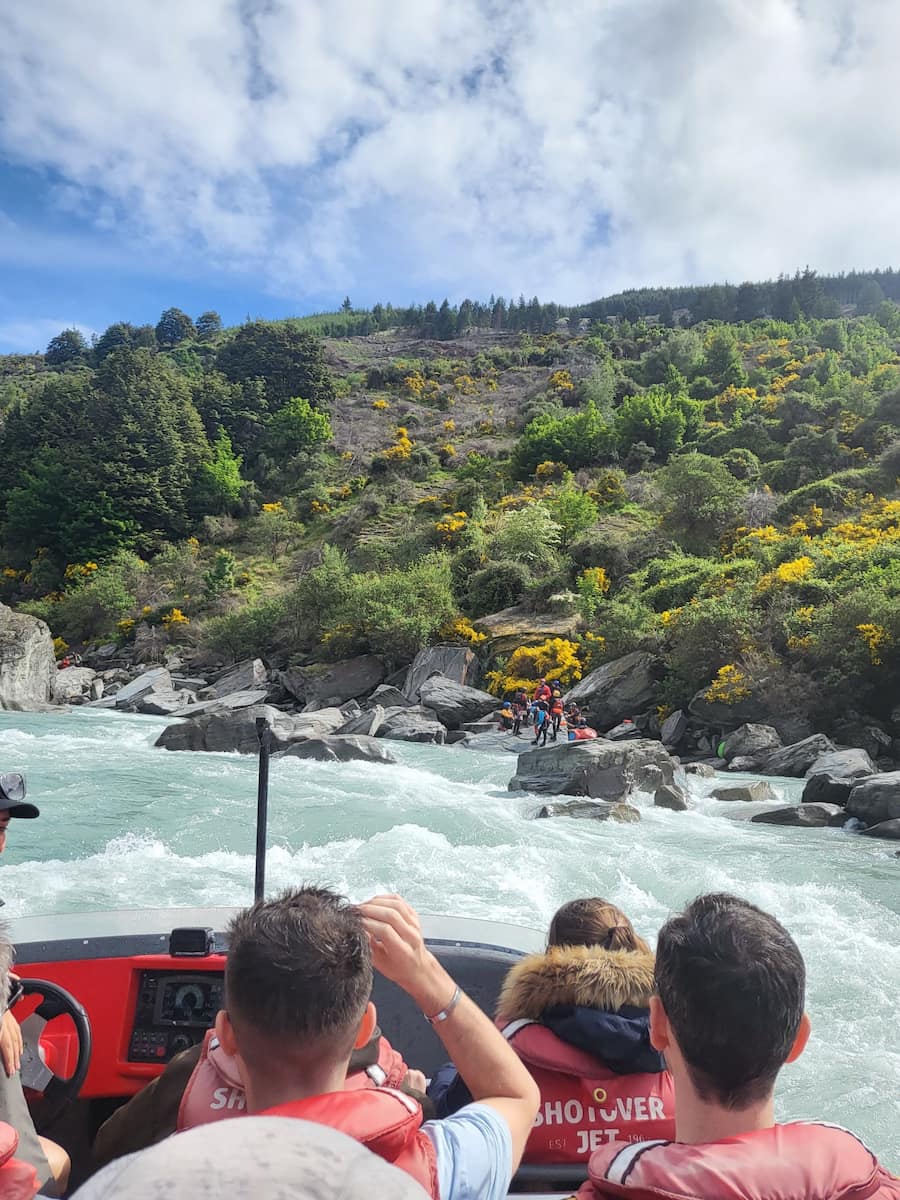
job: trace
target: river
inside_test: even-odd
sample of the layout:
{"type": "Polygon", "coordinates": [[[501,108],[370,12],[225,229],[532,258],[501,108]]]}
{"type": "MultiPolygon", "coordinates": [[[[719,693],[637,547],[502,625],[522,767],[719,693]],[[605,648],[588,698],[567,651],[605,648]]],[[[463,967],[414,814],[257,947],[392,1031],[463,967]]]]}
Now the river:
{"type": "MultiPolygon", "coordinates": [[[[538,800],[505,789],[514,769],[513,756],[390,742],[399,764],[320,764],[292,759],[272,762],[268,887],[275,888],[305,881],[329,882],[358,901],[379,890],[398,891],[424,912],[492,917],[544,929],[558,904],[579,895],[605,895],[623,908],[650,941],[667,915],[704,890],[732,890],[776,914],[795,936],[807,961],[813,1036],[799,1063],[784,1070],[778,1092],[779,1118],[815,1116],[849,1126],[893,1169],[900,1170],[900,864],[894,843],[862,839],[838,830],[800,830],[748,824],[746,805],[724,804],[707,797],[715,781],[690,778],[694,808],[683,814],[644,806],[640,825],[529,819],[538,800]]],[[[0,713],[0,769],[26,772],[30,796],[42,809],[40,822],[13,822],[0,873],[0,891],[10,915],[146,906],[241,904],[252,898],[256,762],[240,755],[173,753],[152,749],[163,719],[70,709],[53,715],[0,713]]],[[[776,789],[787,800],[799,798],[798,781],[775,780],[776,789]]]]}

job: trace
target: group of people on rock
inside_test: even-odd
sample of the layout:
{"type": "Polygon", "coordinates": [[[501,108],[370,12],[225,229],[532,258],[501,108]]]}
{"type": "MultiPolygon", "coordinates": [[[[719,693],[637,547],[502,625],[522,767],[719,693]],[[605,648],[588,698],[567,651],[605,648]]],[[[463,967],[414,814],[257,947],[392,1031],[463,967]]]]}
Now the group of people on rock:
{"type": "Polygon", "coordinates": [[[567,740],[579,740],[597,737],[596,731],[589,726],[576,703],[564,704],[561,680],[555,679],[551,682],[542,676],[531,697],[524,688],[517,689],[512,695],[507,697],[499,712],[500,729],[519,737],[523,727],[534,729],[533,744],[546,746],[548,739],[557,742],[561,730],[565,731],[567,740]]]}
{"type": "MultiPolygon", "coordinates": [[[[662,926],[655,955],[624,912],[603,898],[582,898],[562,905],[551,921],[545,951],[518,960],[505,978],[493,1021],[464,993],[426,943],[417,913],[400,897],[387,893],[355,906],[329,888],[294,888],[239,912],[230,923],[224,1006],[202,1044],[175,1057],[157,1078],[107,1119],[94,1141],[95,1174],[75,1193],[79,1200],[213,1200],[318,1200],[342,1194],[441,1200],[502,1200],[520,1163],[582,1168],[585,1176],[577,1200],[630,1197],[634,1200],[900,1200],[900,1184],[853,1134],[822,1121],[774,1122],[774,1088],[780,1069],[800,1056],[809,1036],[803,958],[789,933],[774,917],[732,894],[703,894],[662,926]],[[429,1083],[386,1038],[370,997],[376,970],[408,995],[441,1039],[449,1061],[429,1083]]],[[[33,1168],[15,1157],[16,1133],[0,1124],[0,1200],[27,1200],[40,1185],[33,1168]]],[[[6,799],[0,820],[34,814],[6,799]]],[[[8,955],[0,958],[0,995],[8,987],[8,955]]]]}

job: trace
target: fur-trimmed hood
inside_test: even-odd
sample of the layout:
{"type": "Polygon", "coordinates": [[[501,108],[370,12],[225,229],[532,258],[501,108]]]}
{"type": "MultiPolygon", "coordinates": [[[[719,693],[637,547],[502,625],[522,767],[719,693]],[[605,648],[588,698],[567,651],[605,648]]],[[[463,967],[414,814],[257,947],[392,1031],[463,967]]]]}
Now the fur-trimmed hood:
{"type": "Polygon", "coordinates": [[[654,984],[654,955],[643,951],[607,950],[598,946],[562,946],[549,948],[545,953],[530,955],[514,966],[507,975],[498,1001],[497,1018],[506,1021],[521,1019],[539,1020],[546,1010],[560,1006],[588,1007],[616,1013],[624,1007],[647,1008],[654,984]]]}

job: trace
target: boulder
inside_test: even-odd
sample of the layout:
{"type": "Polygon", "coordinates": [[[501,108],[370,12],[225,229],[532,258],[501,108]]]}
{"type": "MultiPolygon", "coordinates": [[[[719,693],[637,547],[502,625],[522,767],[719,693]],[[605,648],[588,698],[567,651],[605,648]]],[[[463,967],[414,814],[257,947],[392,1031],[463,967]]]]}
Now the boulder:
{"type": "Polygon", "coordinates": [[[592,800],[574,800],[566,802],[544,804],[535,815],[538,819],[559,816],[581,819],[587,819],[603,821],[610,820],[626,823],[640,822],[640,811],[627,803],[592,800]]]}
{"type": "Polygon", "coordinates": [[[686,811],[689,806],[683,790],[675,784],[665,784],[656,790],[654,797],[654,806],[675,811],[686,811]]]}
{"type": "Polygon", "coordinates": [[[768,783],[761,781],[751,783],[723,786],[715,789],[709,794],[715,799],[726,802],[773,802],[779,800],[778,796],[768,783]]]}
{"type": "Polygon", "coordinates": [[[766,704],[762,698],[752,695],[734,703],[707,700],[706,693],[708,689],[704,688],[695,694],[688,705],[688,712],[706,726],[734,729],[744,724],[765,721],[770,715],[766,704]]]}
{"type": "MultiPolygon", "coordinates": [[[[526,607],[516,605],[480,618],[474,622],[475,628],[488,636],[484,645],[491,659],[507,656],[520,646],[533,646],[541,644],[551,638],[571,639],[578,629],[579,618],[577,613],[542,612],[537,613],[526,607]]],[[[475,681],[465,680],[469,684],[475,681]]]]}
{"type": "Polygon", "coordinates": [[[135,706],[137,712],[148,715],[173,716],[186,707],[195,707],[191,703],[194,694],[186,690],[174,690],[152,692],[138,701],[135,706]]]}
{"type": "Polygon", "coordinates": [[[419,686],[419,697],[422,704],[436,713],[438,719],[449,729],[459,729],[464,723],[477,720],[496,710],[499,706],[497,699],[486,692],[457,683],[442,675],[432,675],[419,686]]]}
{"type": "Polygon", "coordinates": [[[212,683],[216,696],[221,698],[235,692],[265,689],[268,682],[268,674],[265,666],[261,659],[256,658],[242,661],[230,668],[213,679],[212,683]]]}
{"type": "Polygon", "coordinates": [[[333,734],[303,740],[294,743],[278,753],[275,758],[292,757],[323,762],[343,762],[360,761],[390,764],[396,763],[396,757],[375,738],[361,735],[333,734]]]}
{"type": "Polygon", "coordinates": [[[824,734],[815,734],[800,741],[761,756],[759,770],[766,774],[799,778],[804,776],[817,759],[836,750],[833,744],[824,734]]]}
{"type": "Polygon", "coordinates": [[[103,697],[88,701],[85,706],[98,709],[115,709],[115,695],[111,696],[103,697]]]}
{"type": "Polygon", "coordinates": [[[403,708],[385,709],[384,722],[379,729],[377,737],[382,738],[422,743],[445,744],[446,730],[443,724],[438,721],[432,710],[427,709],[419,705],[414,705],[403,708]]]}
{"type": "Polygon", "coordinates": [[[90,700],[94,701],[102,698],[105,690],[105,685],[103,679],[98,677],[90,683],[89,694],[90,700]]]}
{"type": "Polygon", "coordinates": [[[703,778],[713,778],[716,774],[715,770],[711,765],[703,763],[688,763],[683,768],[685,774],[692,775],[703,778]]]}
{"type": "Polygon", "coordinates": [[[726,765],[725,770],[730,773],[752,773],[756,771],[759,761],[757,758],[748,756],[737,756],[726,765]]]}
{"type": "Polygon", "coordinates": [[[846,811],[848,815],[857,817],[869,826],[900,818],[900,770],[873,776],[856,784],[852,790],[846,804],[846,811]]]}
{"type": "Polygon", "coordinates": [[[871,718],[867,718],[852,710],[843,719],[836,722],[833,731],[835,739],[840,743],[851,747],[863,749],[874,759],[883,755],[890,755],[892,747],[892,736],[871,718]]]}
{"type": "Polygon", "coordinates": [[[669,715],[662,723],[660,730],[660,738],[664,746],[675,748],[681,743],[687,731],[689,722],[688,716],[683,710],[679,709],[669,715]]]}
{"type": "Polygon", "coordinates": [[[480,672],[476,656],[470,649],[457,645],[438,645],[420,650],[408,670],[402,690],[404,695],[410,702],[415,703],[419,698],[419,688],[432,675],[439,674],[461,685],[472,686],[478,682],[480,672]]]}
{"type": "Polygon", "coordinates": [[[647,764],[640,769],[635,780],[635,785],[638,790],[649,793],[654,793],[666,784],[662,770],[654,764],[647,764]]]}
{"type": "Polygon", "coordinates": [[[173,686],[176,690],[187,690],[195,693],[207,687],[207,679],[197,676],[188,676],[172,674],[173,686]]]}
{"type": "Polygon", "coordinates": [[[879,823],[868,828],[861,832],[862,836],[891,840],[900,840],[900,818],[894,818],[879,823]]]}
{"type": "Polygon", "coordinates": [[[829,827],[842,826],[847,818],[843,808],[834,804],[820,803],[789,806],[755,814],[750,819],[751,823],[761,823],[797,827],[829,827]]]}
{"type": "Polygon", "coordinates": [[[173,690],[171,674],[165,667],[156,667],[144,671],[133,680],[122,687],[116,694],[116,708],[121,709],[136,709],[137,703],[153,692],[169,692],[173,690]]]}
{"type": "Polygon", "coordinates": [[[845,805],[854,786],[863,779],[877,773],[877,769],[866,751],[854,748],[824,754],[814,762],[807,772],[807,779],[802,798],[803,803],[824,803],[845,805]]]}
{"type": "Polygon", "coordinates": [[[375,689],[370,696],[360,702],[363,709],[380,706],[384,709],[395,707],[409,707],[414,702],[409,699],[397,688],[388,684],[383,684],[375,689]]]}
{"type": "Polygon", "coordinates": [[[657,698],[658,684],[664,672],[663,661],[648,652],[634,651],[622,657],[606,663],[590,673],[566,695],[567,702],[577,704],[586,715],[590,725],[605,728],[615,725],[624,718],[643,711],[657,698]]]}
{"type": "Polygon", "coordinates": [[[165,728],[155,743],[157,747],[172,750],[187,750],[217,752],[235,751],[246,754],[257,754],[259,745],[255,722],[257,717],[264,717],[272,728],[273,736],[272,751],[285,749],[294,742],[333,733],[346,720],[339,709],[323,710],[317,714],[303,715],[286,714],[269,705],[260,704],[235,710],[226,708],[204,713],[195,719],[180,721],[165,728]]]}
{"type": "Polygon", "coordinates": [[[90,691],[90,687],[96,677],[96,673],[92,668],[81,666],[74,666],[57,671],[53,684],[53,699],[58,703],[69,703],[75,698],[80,698],[90,691]]]}
{"type": "Polygon", "coordinates": [[[728,762],[738,757],[756,759],[782,746],[781,738],[773,727],[765,724],[744,724],[735,730],[725,738],[721,756],[728,762]]]}
{"type": "Polygon", "coordinates": [[[0,604],[0,710],[26,711],[43,709],[51,703],[57,671],[51,633],[45,622],[26,614],[15,612],[4,604],[0,604]]]}
{"type": "Polygon", "coordinates": [[[454,731],[447,736],[447,744],[458,744],[468,750],[494,752],[504,751],[509,753],[518,754],[528,752],[531,742],[510,733],[493,728],[489,728],[481,732],[472,732],[454,731]]]}
{"type": "Polygon", "coordinates": [[[210,712],[221,712],[263,704],[267,697],[267,691],[261,690],[236,692],[220,698],[199,699],[210,689],[204,689],[196,693],[183,692],[186,698],[183,702],[183,706],[170,715],[182,717],[195,717],[210,712]]]}
{"type": "Polygon", "coordinates": [[[562,743],[520,754],[515,775],[509,784],[509,789],[556,795],[584,796],[609,800],[618,800],[640,788],[641,773],[650,765],[659,768],[664,783],[673,783],[675,765],[665,748],[658,742],[644,739],[622,742],[611,742],[605,739],[562,743]]]}
{"type": "Polygon", "coordinates": [[[384,660],[374,655],[364,655],[331,664],[315,664],[311,666],[295,668],[279,673],[277,678],[288,693],[305,704],[309,711],[340,704],[366,695],[381,684],[385,677],[386,671],[384,660]]]}
{"type": "Polygon", "coordinates": [[[358,735],[375,738],[384,721],[385,710],[379,705],[353,716],[342,725],[337,731],[338,735],[358,735]]]}

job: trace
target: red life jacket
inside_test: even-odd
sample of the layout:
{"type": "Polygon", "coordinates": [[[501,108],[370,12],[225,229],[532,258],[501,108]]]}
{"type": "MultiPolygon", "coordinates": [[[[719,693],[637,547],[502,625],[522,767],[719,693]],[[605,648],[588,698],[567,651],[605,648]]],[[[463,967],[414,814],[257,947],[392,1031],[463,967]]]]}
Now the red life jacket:
{"type": "Polygon", "coordinates": [[[431,1139],[421,1130],[422,1116],[421,1107],[413,1098],[393,1090],[375,1088],[361,1091],[327,1093],[267,1109],[264,1115],[298,1118],[322,1124],[338,1130],[360,1142],[377,1155],[401,1169],[414,1178],[434,1200],[440,1200],[436,1151],[431,1139]]]}
{"type": "Polygon", "coordinates": [[[551,706],[551,715],[555,715],[563,716],[564,708],[561,698],[554,700],[551,706]]]}
{"type": "Polygon", "coordinates": [[[589,1160],[589,1180],[578,1193],[578,1200],[626,1196],[630,1200],[692,1200],[696,1197],[712,1197],[721,1200],[900,1200],[900,1181],[881,1168],[872,1154],[854,1135],[838,1127],[810,1122],[796,1122],[736,1136],[717,1142],[695,1145],[671,1142],[649,1142],[603,1147],[589,1160]]]}
{"type": "Polygon", "coordinates": [[[11,1125],[0,1122],[0,1197],[4,1200],[29,1200],[36,1195],[41,1185],[33,1166],[14,1157],[19,1141],[19,1135],[11,1125]]]}
{"type": "Polygon", "coordinates": [[[534,693],[534,700],[539,701],[549,699],[552,697],[552,692],[548,684],[544,684],[542,685],[538,685],[534,693]]]}
{"type": "MultiPolygon", "coordinates": [[[[227,1055],[212,1030],[207,1032],[199,1060],[188,1082],[180,1102],[176,1127],[179,1132],[189,1128],[219,1120],[246,1115],[246,1102],[244,1090],[235,1059],[227,1055]]],[[[348,1091],[385,1086],[400,1087],[407,1073],[407,1067],[401,1055],[393,1049],[387,1039],[381,1036],[378,1045],[378,1060],[368,1068],[348,1074],[345,1087],[348,1091]]]]}
{"type": "Polygon", "coordinates": [[[576,727],[574,731],[574,736],[575,740],[588,740],[597,738],[597,734],[595,730],[589,727],[576,727]]]}
{"type": "Polygon", "coordinates": [[[534,1021],[516,1020],[500,1029],[539,1085],[541,1104],[524,1152],[525,1163],[574,1164],[587,1161],[595,1150],[613,1141],[624,1142],[674,1137],[674,1087],[669,1072],[617,1074],[594,1056],[561,1040],[545,1026],[534,1021]]]}

